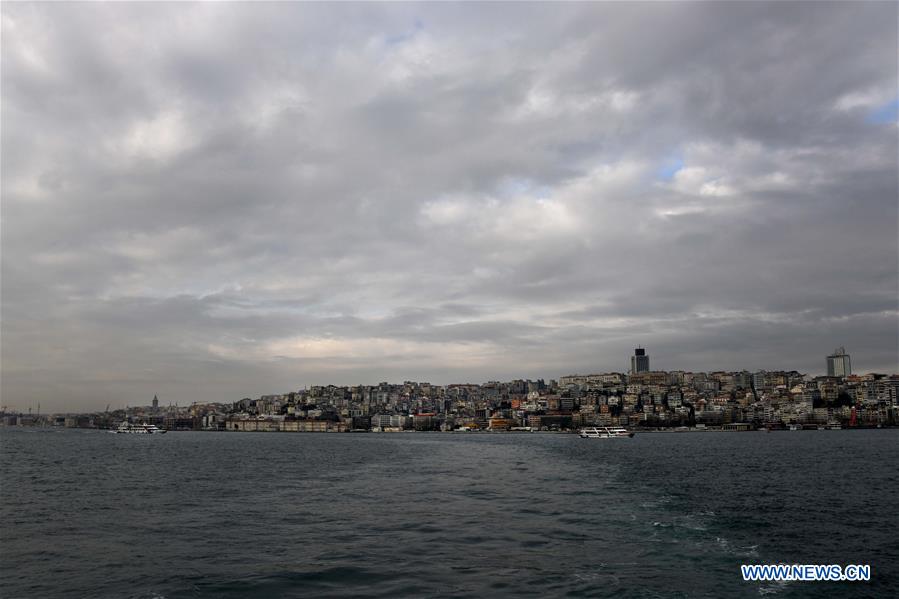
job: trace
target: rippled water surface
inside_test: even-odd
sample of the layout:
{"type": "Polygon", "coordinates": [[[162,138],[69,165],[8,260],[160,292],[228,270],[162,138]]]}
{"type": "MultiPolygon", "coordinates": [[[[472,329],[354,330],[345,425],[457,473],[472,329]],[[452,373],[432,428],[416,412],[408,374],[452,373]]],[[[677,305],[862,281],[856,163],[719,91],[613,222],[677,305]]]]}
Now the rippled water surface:
{"type": "Polygon", "coordinates": [[[125,597],[490,596],[501,595],[627,597],[890,597],[899,595],[899,430],[754,433],[638,434],[634,439],[588,440],[561,434],[418,434],[171,433],[160,436],[114,435],[98,431],[0,429],[2,488],[0,507],[0,597],[125,597]],[[874,577],[870,583],[743,583],[740,563],[794,563],[871,563],[874,577]]]}

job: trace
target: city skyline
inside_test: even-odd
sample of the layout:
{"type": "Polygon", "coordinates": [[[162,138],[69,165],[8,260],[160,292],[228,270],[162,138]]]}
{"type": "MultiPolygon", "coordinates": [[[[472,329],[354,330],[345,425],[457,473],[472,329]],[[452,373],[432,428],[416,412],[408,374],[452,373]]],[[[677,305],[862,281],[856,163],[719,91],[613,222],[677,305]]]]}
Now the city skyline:
{"type": "Polygon", "coordinates": [[[307,384],[357,384],[384,380],[473,381],[553,378],[573,372],[627,372],[634,347],[647,347],[652,368],[695,371],[785,369],[822,375],[831,348],[846,346],[854,372],[897,372],[899,330],[897,12],[896,3],[698,3],[521,5],[393,4],[2,4],[2,332],[0,390],[4,406],[42,405],[44,411],[95,409],[157,395],[182,401],[218,401],[307,384]]]}
{"type": "MultiPolygon", "coordinates": [[[[620,375],[624,378],[646,374],[674,374],[679,373],[703,375],[723,373],[753,375],[791,372],[813,379],[826,377],[844,380],[848,377],[856,379],[873,375],[896,378],[897,373],[893,371],[867,371],[859,372],[852,369],[850,362],[850,355],[842,345],[825,358],[825,372],[805,372],[788,368],[726,369],[714,369],[650,368],[646,348],[635,348],[630,358],[631,368],[619,370],[595,370],[579,372],[571,371],[556,376],[522,376],[503,379],[498,377],[477,381],[473,380],[439,381],[409,379],[357,381],[350,383],[335,381],[318,381],[277,389],[258,390],[244,395],[261,397],[306,390],[317,387],[336,387],[340,388],[375,387],[386,384],[392,386],[404,384],[431,385],[436,387],[477,386],[522,381],[527,383],[544,382],[551,384],[572,378],[614,375],[620,375]],[[841,365],[845,359],[845,369],[835,372],[831,361],[839,357],[841,365]],[[644,359],[634,371],[635,360],[640,358],[644,359]]],[[[202,401],[186,401],[182,398],[171,398],[165,406],[186,407],[192,404],[231,402],[234,398],[220,397],[212,400],[202,401]]],[[[41,414],[41,405],[38,401],[36,413],[34,405],[19,406],[14,404],[2,406],[4,412],[15,413],[41,414]]],[[[118,397],[115,403],[107,403],[107,410],[142,406],[140,398],[129,397],[135,400],[130,403],[118,397]]],[[[158,393],[154,392],[152,400],[149,404],[154,410],[160,407],[158,393]]],[[[93,410],[74,410],[74,412],[89,412],[93,410]]]]}
{"type": "MultiPolygon", "coordinates": [[[[813,430],[895,427],[899,421],[897,405],[899,374],[850,375],[849,355],[842,348],[827,358],[829,371],[834,369],[832,360],[838,355],[846,375],[814,377],[794,371],[718,372],[650,371],[644,359],[629,373],[571,374],[547,381],[526,379],[438,385],[420,381],[383,382],[373,385],[318,385],[230,401],[160,405],[155,394],[151,405],[113,406],[91,413],[24,413],[6,410],[0,412],[1,426],[104,429],[127,433],[136,432],[198,431],[323,433],[330,432],[474,431],[478,430],[524,432],[581,430],[593,426],[638,427],[642,430],[701,430],[746,431],[762,429],[813,430]]],[[[637,347],[635,358],[645,357],[645,352],[637,347]]]]}

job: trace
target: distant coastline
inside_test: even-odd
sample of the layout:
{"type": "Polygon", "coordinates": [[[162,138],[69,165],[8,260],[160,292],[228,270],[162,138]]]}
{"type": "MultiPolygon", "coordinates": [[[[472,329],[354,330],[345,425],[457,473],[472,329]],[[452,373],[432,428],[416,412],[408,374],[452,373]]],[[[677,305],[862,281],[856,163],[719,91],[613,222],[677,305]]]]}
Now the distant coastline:
{"type": "Polygon", "coordinates": [[[168,431],[191,430],[242,432],[328,433],[417,431],[530,433],[535,432],[573,432],[585,427],[621,427],[640,432],[702,432],[789,431],[888,428],[899,425],[899,374],[852,374],[848,356],[842,348],[827,358],[829,376],[811,376],[795,371],[723,371],[703,372],[649,371],[649,358],[641,348],[633,356],[631,372],[560,376],[557,380],[526,379],[478,384],[435,385],[425,382],[347,386],[328,385],[222,403],[213,402],[163,406],[156,395],[150,405],[78,414],[30,414],[0,412],[0,425],[108,429],[127,423],[152,425],[168,431]]]}

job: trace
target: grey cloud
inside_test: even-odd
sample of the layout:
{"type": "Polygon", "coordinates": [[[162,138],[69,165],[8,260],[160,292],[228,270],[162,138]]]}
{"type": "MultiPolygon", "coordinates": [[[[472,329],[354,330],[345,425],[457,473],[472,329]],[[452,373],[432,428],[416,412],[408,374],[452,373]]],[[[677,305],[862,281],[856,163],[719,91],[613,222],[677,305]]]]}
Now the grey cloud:
{"type": "Polygon", "coordinates": [[[793,368],[819,372],[826,347],[846,345],[861,370],[896,370],[897,357],[897,124],[869,122],[868,114],[897,97],[897,6],[889,3],[668,3],[547,5],[367,4],[3,4],[2,77],[2,389],[4,404],[69,409],[145,401],[155,393],[182,400],[228,400],[315,383],[423,379],[438,383],[624,369],[631,346],[644,344],[658,366],[668,368],[793,368]],[[673,160],[684,164],[677,173],[661,173],[673,160]]]}

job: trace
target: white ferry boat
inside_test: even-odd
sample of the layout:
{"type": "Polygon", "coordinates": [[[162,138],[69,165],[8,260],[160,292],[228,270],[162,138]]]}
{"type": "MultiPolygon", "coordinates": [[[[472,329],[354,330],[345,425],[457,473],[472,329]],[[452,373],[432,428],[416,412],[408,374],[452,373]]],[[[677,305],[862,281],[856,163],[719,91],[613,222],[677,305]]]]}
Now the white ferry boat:
{"type": "Polygon", "coordinates": [[[167,432],[165,429],[161,429],[154,425],[144,423],[138,424],[133,424],[128,422],[124,422],[119,425],[119,427],[111,431],[118,434],[163,434],[167,432]]]}
{"type": "Polygon", "coordinates": [[[579,436],[582,438],[612,438],[633,437],[634,433],[620,427],[587,427],[579,430],[579,436]]]}

